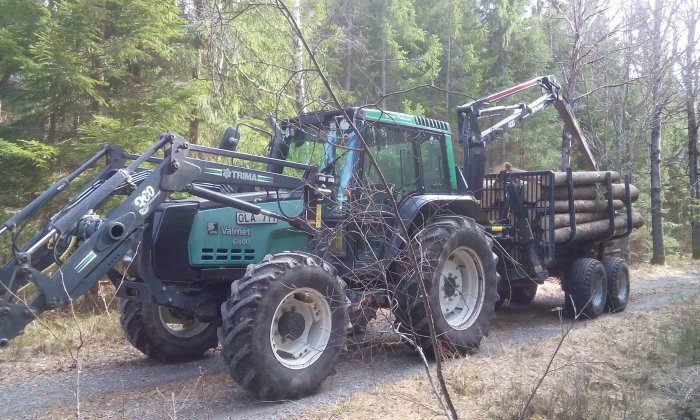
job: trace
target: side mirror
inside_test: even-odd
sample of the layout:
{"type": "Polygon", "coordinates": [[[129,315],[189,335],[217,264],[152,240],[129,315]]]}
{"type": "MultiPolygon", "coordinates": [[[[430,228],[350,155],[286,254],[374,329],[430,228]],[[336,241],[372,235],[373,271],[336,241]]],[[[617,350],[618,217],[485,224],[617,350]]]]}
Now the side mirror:
{"type": "Polygon", "coordinates": [[[236,128],[232,127],[228,127],[225,132],[220,142],[219,147],[221,149],[232,151],[235,151],[240,140],[240,133],[236,128]]]}

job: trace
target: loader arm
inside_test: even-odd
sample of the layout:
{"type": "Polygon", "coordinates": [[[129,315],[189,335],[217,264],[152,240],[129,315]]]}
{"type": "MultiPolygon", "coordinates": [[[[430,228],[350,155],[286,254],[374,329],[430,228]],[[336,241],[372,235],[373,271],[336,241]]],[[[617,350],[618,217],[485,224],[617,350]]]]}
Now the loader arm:
{"type": "Polygon", "coordinates": [[[106,146],[71,175],[57,182],[26,207],[3,224],[0,233],[16,235],[19,228],[82,173],[104,156],[108,156],[108,163],[69,204],[52,216],[44,228],[21,249],[15,249],[13,257],[0,269],[0,347],[6,347],[9,340],[22,333],[25,326],[40,313],[66,305],[86,292],[101,278],[112,271],[114,265],[122,260],[127,251],[140,241],[150,215],[174,192],[185,192],[245,211],[277,218],[311,235],[318,233],[316,228],[306,222],[315,219],[313,212],[318,201],[328,194],[334,181],[332,176],[317,173],[316,167],[282,160],[189,144],[186,140],[175,134],[163,134],[158,142],[142,155],[132,155],[115,146],[106,146]],[[254,204],[214,191],[210,185],[244,186],[291,190],[303,190],[307,209],[301,216],[293,218],[267,211],[254,204]],[[235,158],[304,170],[304,177],[296,177],[207,160],[188,157],[188,153],[193,151],[203,155],[235,158]],[[39,257],[45,260],[50,248],[67,235],[81,244],[62,260],[53,255],[56,266],[36,265],[39,257]],[[126,201],[108,211],[102,220],[93,212],[118,194],[127,195],[126,201]],[[20,299],[21,290],[31,283],[37,290],[29,299],[20,299]],[[153,169],[140,167],[147,162],[158,165],[153,169]],[[156,158],[155,153],[162,150],[165,158],[156,158]],[[122,165],[129,160],[133,161],[127,166],[122,165]]]}
{"type": "Polygon", "coordinates": [[[464,166],[463,170],[469,187],[479,199],[485,171],[486,155],[486,147],[492,142],[514,128],[527,119],[550,105],[554,105],[563,121],[565,135],[572,137],[578,146],[586,162],[588,169],[597,171],[597,164],[584,135],[569,103],[555,77],[550,75],[536,78],[529,81],[494,94],[457,107],[459,139],[464,149],[464,166]],[[529,104],[521,103],[502,106],[487,106],[512,95],[537,86],[542,89],[543,95],[529,104]],[[510,114],[486,129],[481,129],[479,125],[479,118],[501,115],[506,113],[510,114]]]}

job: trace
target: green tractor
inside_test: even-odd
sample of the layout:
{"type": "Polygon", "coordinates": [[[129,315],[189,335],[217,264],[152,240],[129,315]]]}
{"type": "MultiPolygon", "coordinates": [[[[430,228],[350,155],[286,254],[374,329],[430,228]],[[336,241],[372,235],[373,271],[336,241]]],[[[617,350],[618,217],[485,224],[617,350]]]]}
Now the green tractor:
{"type": "Polygon", "coordinates": [[[598,316],[611,300],[618,307],[626,302],[626,264],[617,262],[612,283],[595,259],[578,257],[612,239],[614,235],[554,250],[552,225],[543,229],[539,220],[553,218],[553,194],[528,205],[522,180],[553,186],[553,172],[484,175],[485,144],[545,106],[561,102],[558,85],[548,77],[458,108],[460,139],[464,147],[464,167],[456,167],[449,124],[422,117],[362,108],[310,113],[277,123],[271,118],[270,153],[266,158],[235,151],[240,137],[236,129],[228,129],[218,149],[192,144],[174,134],[166,134],[143,155],[132,155],[115,146],[106,147],[69,176],[59,181],[0,227],[16,239],[23,226],[43,206],[94,163],[106,156],[107,164],[67,205],[55,214],[0,270],[0,347],[4,346],[41,312],[69,304],[107,274],[117,289],[122,326],[129,341],[147,356],[164,361],[194,360],[219,344],[231,375],[242,387],[264,398],[295,398],[313,391],[333,370],[352,330],[362,330],[380,307],[393,311],[396,330],[427,351],[432,349],[430,317],[441,348],[463,354],[476,348],[489,327],[501,291],[530,291],[548,277],[548,268],[593,260],[566,282],[567,298],[590,317],[598,316]],[[480,109],[482,105],[531,86],[541,86],[546,94],[530,106],[480,109]],[[480,111],[489,114],[515,110],[499,128],[481,131],[476,123],[480,111]],[[127,196],[119,206],[108,208],[115,195],[127,196]],[[37,292],[29,299],[18,298],[31,285],[37,292]],[[195,198],[169,199],[173,192],[185,192],[195,198]],[[489,191],[500,193],[498,201],[481,196],[489,191]],[[498,261],[495,248],[508,257],[498,261]],[[190,157],[191,152],[211,159],[190,157]]]}

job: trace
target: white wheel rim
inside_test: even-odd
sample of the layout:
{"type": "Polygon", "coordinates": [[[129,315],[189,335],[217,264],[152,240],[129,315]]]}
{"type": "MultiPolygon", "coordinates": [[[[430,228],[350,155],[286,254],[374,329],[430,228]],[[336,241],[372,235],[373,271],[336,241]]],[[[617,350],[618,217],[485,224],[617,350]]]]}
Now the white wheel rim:
{"type": "Polygon", "coordinates": [[[313,288],[300,288],[293,291],[284,297],[276,309],[271,323],[270,340],[272,350],[277,360],[284,366],[291,369],[303,369],[314,363],[323,353],[329,341],[332,326],[331,309],[324,295],[313,288]]]}
{"type": "Polygon", "coordinates": [[[604,292],[607,288],[606,279],[604,276],[600,276],[597,280],[592,282],[592,291],[591,304],[597,308],[601,306],[603,302],[604,298],[604,292]]]}
{"type": "Polygon", "coordinates": [[[457,330],[463,330],[469,328],[476,320],[484,303],[484,290],[485,276],[480,258],[471,248],[461,247],[454,250],[445,261],[440,274],[439,289],[439,300],[441,313],[446,322],[453,328],[457,330]]]}
{"type": "Polygon", "coordinates": [[[175,311],[169,308],[162,306],[158,306],[158,313],[161,324],[168,333],[174,336],[182,338],[191,338],[201,333],[209,326],[209,322],[204,322],[198,321],[192,317],[188,316],[180,315],[175,311]]]}
{"type": "Polygon", "coordinates": [[[625,302],[627,299],[629,291],[629,279],[627,271],[621,271],[618,276],[618,298],[621,302],[625,302]]]}

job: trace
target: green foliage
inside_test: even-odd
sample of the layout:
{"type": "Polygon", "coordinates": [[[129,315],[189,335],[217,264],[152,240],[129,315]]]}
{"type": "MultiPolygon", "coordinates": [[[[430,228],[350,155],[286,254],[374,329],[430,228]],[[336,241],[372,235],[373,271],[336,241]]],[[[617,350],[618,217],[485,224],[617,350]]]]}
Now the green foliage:
{"type": "Polygon", "coordinates": [[[10,141],[0,138],[0,166],[4,175],[0,179],[0,189],[3,206],[12,207],[21,205],[38,188],[44,186],[46,173],[49,173],[58,151],[55,147],[49,146],[36,141],[28,141],[24,140],[10,141]]]}
{"type": "Polygon", "coordinates": [[[696,313],[692,313],[682,324],[679,332],[670,343],[673,351],[684,361],[691,364],[697,364],[700,360],[700,316],[696,313]]]}
{"type": "MultiPolygon", "coordinates": [[[[105,143],[115,143],[135,152],[145,150],[162,132],[173,131],[206,145],[216,145],[225,128],[243,122],[268,130],[267,115],[286,118],[299,113],[296,67],[302,65],[307,111],[332,108],[330,97],[304,51],[298,54],[289,24],[274,3],[239,1],[164,2],[159,0],[0,0],[0,138],[0,157],[8,163],[0,169],[0,183],[7,205],[19,206],[49,183],[70,170],[105,143]]],[[[456,127],[454,107],[540,75],[557,74],[565,87],[570,81],[573,32],[565,17],[572,17],[572,3],[530,2],[523,0],[445,0],[439,2],[400,0],[301,0],[301,30],[342,101],[349,106],[379,103],[386,108],[448,121],[456,127]],[[382,103],[382,94],[392,94],[382,103]]],[[[605,11],[592,18],[581,34],[580,44],[588,53],[576,68],[576,113],[602,169],[631,170],[643,194],[636,206],[649,220],[648,179],[649,110],[651,106],[644,45],[648,31],[633,19],[647,16],[642,8],[632,8],[629,16],[605,11]],[[634,30],[611,33],[610,28],[621,20],[630,20],[634,30]],[[620,84],[625,77],[636,81],[620,84]]],[[[685,180],[687,164],[687,134],[685,122],[671,110],[662,122],[662,151],[667,245],[673,252],[686,250],[689,200],[685,180]]],[[[507,160],[526,170],[559,169],[562,127],[554,110],[543,112],[489,147],[489,168],[507,160]]],[[[243,127],[239,151],[265,155],[269,136],[243,127]]],[[[512,99],[526,103],[538,96],[537,90],[512,99]]],[[[571,164],[576,170],[584,167],[580,156],[574,151],[571,164]]],[[[677,111],[681,94],[671,97],[667,109],[677,111]]],[[[680,94],[679,85],[670,80],[665,89],[680,94]]],[[[589,14],[596,3],[584,0],[589,14]]]]}

